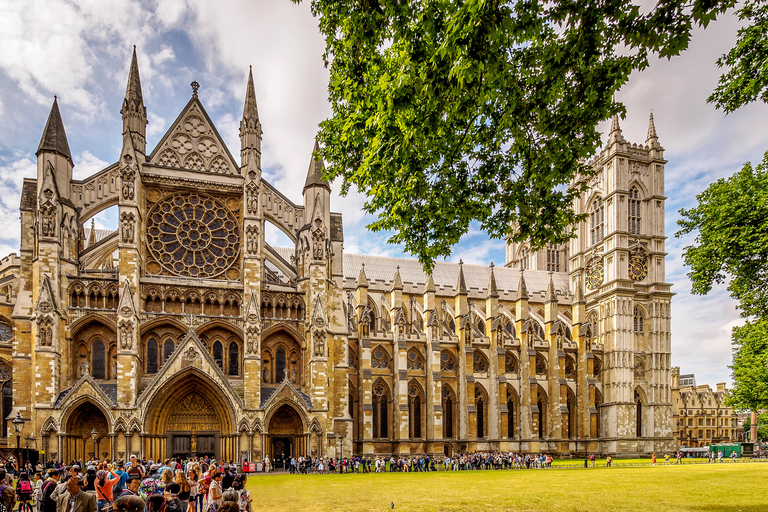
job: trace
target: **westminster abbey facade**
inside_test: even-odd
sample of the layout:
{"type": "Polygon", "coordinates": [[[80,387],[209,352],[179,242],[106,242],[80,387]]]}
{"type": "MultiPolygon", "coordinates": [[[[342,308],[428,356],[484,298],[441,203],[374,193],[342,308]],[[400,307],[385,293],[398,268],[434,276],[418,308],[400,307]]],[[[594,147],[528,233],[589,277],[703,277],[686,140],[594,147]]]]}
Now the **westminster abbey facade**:
{"type": "Polygon", "coordinates": [[[55,100],[37,151],[37,174],[24,180],[19,212],[22,225],[20,251],[0,261],[0,378],[2,382],[4,435],[9,437],[9,419],[20,413],[37,450],[47,459],[110,458],[212,455],[227,460],[314,456],[452,454],[463,451],[499,450],[530,453],[635,455],[673,450],[670,368],[670,284],[665,283],[664,157],[651,119],[645,145],[627,143],[615,118],[608,144],[593,161],[596,171],[575,207],[589,216],[568,246],[552,246],[533,253],[526,244],[509,243],[504,267],[441,263],[427,276],[415,260],[345,254],[342,216],[334,212],[321,158],[307,146],[309,165],[301,203],[295,203],[261,177],[262,126],[251,76],[246,87],[238,159],[222,141],[193,82],[193,95],[155,148],[146,148],[147,115],[134,51],[123,108],[122,150],[113,164],[84,180],[72,179],[73,161],[58,106],[55,100]],[[92,216],[115,206],[120,224],[116,231],[94,229],[92,216]],[[266,222],[282,230],[293,243],[289,248],[271,247],[263,239],[266,222]]]}

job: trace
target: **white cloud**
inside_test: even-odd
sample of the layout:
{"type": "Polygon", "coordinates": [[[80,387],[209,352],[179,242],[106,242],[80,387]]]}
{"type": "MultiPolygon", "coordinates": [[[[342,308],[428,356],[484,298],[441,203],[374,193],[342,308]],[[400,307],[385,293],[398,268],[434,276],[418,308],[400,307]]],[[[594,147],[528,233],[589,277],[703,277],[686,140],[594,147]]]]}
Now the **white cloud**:
{"type": "Polygon", "coordinates": [[[84,151],[78,155],[76,154],[73,158],[75,165],[73,172],[73,178],[80,180],[84,179],[104,169],[110,164],[98,158],[88,151],[84,151]]]}

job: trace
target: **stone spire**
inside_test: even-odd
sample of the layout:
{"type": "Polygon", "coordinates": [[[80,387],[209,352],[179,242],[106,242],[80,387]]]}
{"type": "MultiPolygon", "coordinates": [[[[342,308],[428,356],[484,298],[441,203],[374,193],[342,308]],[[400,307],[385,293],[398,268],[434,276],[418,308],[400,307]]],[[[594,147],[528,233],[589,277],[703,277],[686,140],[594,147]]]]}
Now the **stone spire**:
{"type": "Polygon", "coordinates": [[[123,123],[123,136],[130,134],[133,142],[134,148],[142,153],[145,153],[146,145],[146,126],[148,122],[147,117],[146,108],[144,104],[137,60],[136,46],[134,46],[125,96],[121,112],[123,123]]]}
{"type": "Polygon", "coordinates": [[[424,290],[424,293],[434,293],[437,291],[436,290],[432,274],[427,275],[427,279],[424,290]]]}
{"type": "Polygon", "coordinates": [[[96,243],[95,224],[95,220],[92,218],[91,226],[88,241],[88,245],[89,247],[96,243]]]}
{"type": "Polygon", "coordinates": [[[556,292],[553,281],[552,272],[550,272],[548,287],[546,293],[545,300],[548,302],[557,302],[556,292]]]}
{"type": "Polygon", "coordinates": [[[243,116],[240,125],[241,151],[241,165],[245,166],[250,160],[248,156],[251,153],[255,153],[256,160],[253,163],[260,168],[260,162],[262,130],[258,112],[252,69],[250,66],[248,80],[244,104],[243,116]]]}
{"type": "Polygon", "coordinates": [[[619,122],[619,118],[618,114],[615,114],[612,119],[611,130],[609,136],[609,144],[617,142],[623,142],[624,140],[620,126],[619,122]]]}
{"type": "Polygon", "coordinates": [[[330,192],[330,184],[323,178],[324,168],[324,162],[319,154],[320,148],[317,139],[315,140],[312,159],[311,159],[304,187],[305,190],[310,187],[318,186],[327,188],[330,192]]]}
{"type": "Polygon", "coordinates": [[[54,100],[36,155],[46,151],[58,153],[66,158],[72,164],[72,159],[62,119],[60,113],[57,101],[57,97],[55,95],[54,100]]]}
{"type": "Polygon", "coordinates": [[[367,288],[368,286],[368,282],[367,277],[365,271],[365,265],[363,262],[358,278],[357,283],[357,287],[363,287],[367,288]]]}
{"type": "Polygon", "coordinates": [[[465,280],[463,269],[463,260],[459,260],[459,272],[457,280],[456,291],[457,295],[461,294],[464,295],[468,294],[468,292],[465,280]]]}
{"type": "Polygon", "coordinates": [[[403,290],[404,288],[402,280],[400,274],[400,268],[398,265],[395,275],[394,275],[391,287],[391,291],[398,290],[403,290]]]}
{"type": "Polygon", "coordinates": [[[529,298],[528,294],[525,280],[524,276],[524,272],[521,271],[519,284],[518,287],[518,291],[517,300],[521,299],[528,300],[529,298]]]}
{"type": "Polygon", "coordinates": [[[492,298],[499,298],[499,294],[495,277],[494,270],[494,266],[492,262],[490,265],[490,273],[488,289],[488,296],[492,298]]]}
{"type": "Polygon", "coordinates": [[[659,145],[658,138],[656,130],[654,120],[653,113],[651,110],[649,121],[648,132],[647,134],[646,145],[650,147],[658,147],[659,145]]]}
{"type": "Polygon", "coordinates": [[[586,302],[584,296],[583,288],[581,283],[581,279],[577,280],[576,293],[574,300],[574,304],[585,304],[586,302]]]}

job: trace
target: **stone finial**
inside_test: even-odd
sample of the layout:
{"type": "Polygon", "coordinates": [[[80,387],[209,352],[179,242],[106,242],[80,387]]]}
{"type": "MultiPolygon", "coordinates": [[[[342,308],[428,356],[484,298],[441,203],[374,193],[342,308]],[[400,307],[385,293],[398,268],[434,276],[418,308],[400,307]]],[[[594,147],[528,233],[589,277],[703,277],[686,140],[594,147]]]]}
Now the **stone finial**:
{"type": "Polygon", "coordinates": [[[245,99],[244,105],[243,118],[244,120],[255,119],[257,120],[259,116],[256,99],[254,83],[252,70],[252,66],[249,66],[249,74],[245,99]]]}
{"type": "Polygon", "coordinates": [[[652,147],[658,147],[659,145],[658,138],[656,130],[654,121],[653,112],[651,111],[649,119],[648,133],[647,134],[646,145],[652,147]]]}
{"type": "Polygon", "coordinates": [[[330,190],[330,185],[323,177],[325,169],[323,160],[319,153],[320,153],[319,141],[315,137],[313,152],[306,178],[304,189],[305,190],[310,187],[317,186],[324,187],[330,190]]]}
{"type": "Polygon", "coordinates": [[[494,265],[491,261],[490,268],[490,272],[488,290],[488,296],[491,298],[499,298],[499,294],[495,277],[494,269],[494,265]]]}
{"type": "Polygon", "coordinates": [[[391,287],[391,291],[398,290],[403,290],[404,286],[400,275],[400,267],[398,264],[397,269],[395,275],[394,275],[391,287]]]}
{"type": "Polygon", "coordinates": [[[618,114],[615,114],[612,119],[611,130],[609,136],[609,144],[619,142],[623,142],[624,140],[620,126],[619,122],[619,118],[618,114]]]}
{"type": "Polygon", "coordinates": [[[88,241],[88,246],[89,246],[93,245],[96,241],[95,226],[95,221],[92,217],[91,222],[91,226],[88,241]]]}
{"type": "Polygon", "coordinates": [[[468,291],[463,270],[463,260],[460,259],[459,264],[459,272],[457,280],[456,291],[456,295],[464,295],[468,294],[468,291]]]}
{"type": "Polygon", "coordinates": [[[427,279],[424,290],[424,293],[434,293],[437,291],[436,290],[432,274],[427,275],[427,279]]]}
{"type": "Polygon", "coordinates": [[[553,274],[550,270],[549,275],[549,281],[546,293],[545,300],[551,302],[557,303],[556,291],[554,285],[553,278],[553,274]]]}
{"type": "Polygon", "coordinates": [[[367,277],[365,271],[365,265],[363,262],[361,268],[358,278],[357,283],[357,287],[362,287],[367,288],[368,286],[368,282],[367,277]]]}
{"type": "Polygon", "coordinates": [[[524,276],[524,271],[521,271],[520,275],[520,279],[518,287],[518,291],[517,300],[528,300],[529,296],[528,295],[527,288],[524,276]]]}
{"type": "Polygon", "coordinates": [[[200,87],[200,85],[198,82],[194,81],[190,83],[190,85],[193,91],[193,97],[198,97],[198,91],[200,87]]]}

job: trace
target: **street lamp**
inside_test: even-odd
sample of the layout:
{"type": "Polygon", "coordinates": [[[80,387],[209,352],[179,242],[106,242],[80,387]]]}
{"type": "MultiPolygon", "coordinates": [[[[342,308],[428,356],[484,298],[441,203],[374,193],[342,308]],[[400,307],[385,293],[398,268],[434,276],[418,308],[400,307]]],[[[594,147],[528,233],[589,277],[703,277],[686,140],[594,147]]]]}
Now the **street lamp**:
{"type": "MultiPolygon", "coordinates": [[[[20,441],[20,437],[24,427],[25,421],[20,415],[20,411],[18,411],[16,417],[12,421],[12,423],[17,441],[17,455],[18,457],[17,462],[21,463],[20,441]]],[[[21,468],[21,465],[18,467],[21,468]]]]}
{"type": "Polygon", "coordinates": [[[98,459],[98,454],[96,448],[96,443],[99,436],[99,432],[94,427],[90,434],[91,438],[93,442],[93,449],[94,457],[98,459]]]}

